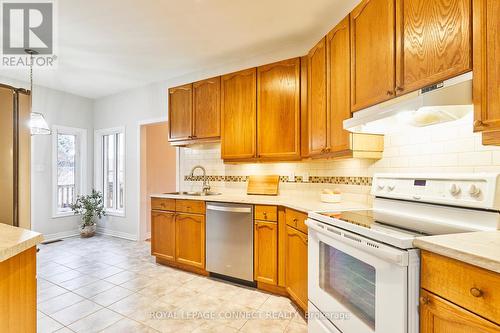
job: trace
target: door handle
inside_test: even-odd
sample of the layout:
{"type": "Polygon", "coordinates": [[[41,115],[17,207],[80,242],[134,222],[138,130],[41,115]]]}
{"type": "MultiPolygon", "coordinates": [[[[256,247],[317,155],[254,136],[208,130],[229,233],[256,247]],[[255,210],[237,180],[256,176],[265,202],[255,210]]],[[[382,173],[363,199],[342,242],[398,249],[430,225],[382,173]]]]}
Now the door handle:
{"type": "Polygon", "coordinates": [[[225,206],[221,206],[209,205],[207,204],[206,208],[207,210],[220,211],[226,212],[245,213],[251,213],[252,211],[253,210],[249,207],[239,207],[225,206]]]}

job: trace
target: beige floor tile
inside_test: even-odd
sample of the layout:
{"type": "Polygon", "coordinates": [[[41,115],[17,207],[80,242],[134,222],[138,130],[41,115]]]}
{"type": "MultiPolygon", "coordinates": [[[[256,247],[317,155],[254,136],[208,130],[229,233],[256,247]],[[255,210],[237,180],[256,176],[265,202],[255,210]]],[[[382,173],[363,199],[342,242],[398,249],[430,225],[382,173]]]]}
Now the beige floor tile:
{"type": "Polygon", "coordinates": [[[111,276],[121,272],[124,270],[118,267],[110,266],[108,267],[91,272],[89,275],[96,277],[100,279],[104,279],[111,276]]]}
{"type": "Polygon", "coordinates": [[[37,277],[37,290],[40,291],[41,291],[49,287],[54,285],[54,284],[40,277],[37,277]]]}
{"type": "Polygon", "coordinates": [[[150,327],[128,318],[124,318],[110,326],[101,331],[103,333],[154,333],[159,332],[150,327]]]}
{"type": "Polygon", "coordinates": [[[124,318],[123,316],[115,312],[105,308],[93,313],[88,316],[81,319],[68,326],[72,330],[76,332],[82,332],[89,333],[98,332],[115,323],[124,318]]]}
{"type": "Polygon", "coordinates": [[[40,303],[46,301],[50,299],[68,292],[69,291],[65,289],[56,285],[51,286],[37,292],[37,302],[40,303]]]}
{"type": "Polygon", "coordinates": [[[120,286],[128,289],[134,291],[138,291],[150,285],[155,282],[155,279],[153,279],[149,277],[144,276],[140,276],[136,278],[121,284],[120,285],[120,286]]]}
{"type": "Polygon", "coordinates": [[[91,300],[98,304],[106,307],[132,294],[134,292],[130,290],[119,286],[116,286],[109,289],[92,297],[91,296],[91,300]]]}
{"type": "Polygon", "coordinates": [[[195,299],[201,295],[201,294],[195,291],[182,287],[178,287],[159,299],[162,302],[178,306],[187,302],[189,302],[195,299]]]}
{"type": "Polygon", "coordinates": [[[201,293],[206,292],[206,291],[219,285],[221,283],[208,278],[202,277],[196,277],[191,280],[187,282],[183,285],[184,287],[201,293]]]}
{"type": "Polygon", "coordinates": [[[50,315],[55,313],[67,307],[82,301],[84,298],[78,295],[71,292],[67,292],[67,293],[57,296],[46,301],[38,304],[38,310],[46,314],[50,315]]]}
{"type": "Polygon", "coordinates": [[[297,323],[293,322],[290,322],[285,331],[285,333],[308,333],[308,330],[307,325],[297,323]]]}
{"type": "Polygon", "coordinates": [[[138,294],[133,294],[117,302],[110,305],[109,308],[123,315],[128,317],[132,317],[134,312],[140,311],[144,308],[151,304],[151,298],[138,294]]]}
{"type": "Polygon", "coordinates": [[[40,333],[51,333],[63,328],[63,325],[55,320],[48,316],[46,316],[37,321],[37,332],[40,333]]]}
{"type": "Polygon", "coordinates": [[[66,326],[67,326],[103,308],[95,303],[88,300],[84,300],[80,302],[75,304],[74,304],[51,315],[52,317],[66,326]]]}
{"type": "Polygon", "coordinates": [[[84,297],[89,298],[90,298],[100,293],[109,289],[113,288],[115,285],[109,282],[102,280],[97,280],[97,281],[82,287],[74,290],[73,292],[84,297]]]}
{"type": "Polygon", "coordinates": [[[73,333],[75,332],[66,327],[64,327],[60,329],[55,332],[56,333],[73,333]]]}
{"type": "Polygon", "coordinates": [[[139,277],[138,273],[127,271],[122,271],[118,273],[108,277],[103,280],[116,284],[117,285],[118,285],[139,277]]]}
{"type": "Polygon", "coordinates": [[[50,276],[46,278],[48,281],[56,284],[76,278],[82,276],[82,273],[79,272],[75,270],[70,270],[68,271],[63,273],[50,276]]]}
{"type": "Polygon", "coordinates": [[[151,299],[156,299],[164,296],[170,293],[176,289],[180,286],[173,283],[165,283],[165,281],[156,281],[137,292],[141,294],[142,295],[147,296],[153,298],[151,299]]]}
{"type": "Polygon", "coordinates": [[[196,328],[193,332],[194,333],[234,333],[238,332],[238,329],[232,328],[232,327],[217,323],[211,322],[205,322],[205,323],[196,328]]]}
{"type": "Polygon", "coordinates": [[[191,320],[192,321],[184,320],[155,320],[153,319],[146,322],[147,325],[163,333],[190,333],[202,323],[197,321],[191,320]]]}
{"type": "Polygon", "coordinates": [[[240,331],[247,333],[263,332],[270,333],[283,333],[290,321],[282,320],[258,319],[253,319],[247,321],[240,331]]]}
{"type": "Polygon", "coordinates": [[[99,279],[87,275],[82,275],[82,276],[57,284],[64,288],[70,290],[75,290],[90,284],[97,281],[99,279]]]}

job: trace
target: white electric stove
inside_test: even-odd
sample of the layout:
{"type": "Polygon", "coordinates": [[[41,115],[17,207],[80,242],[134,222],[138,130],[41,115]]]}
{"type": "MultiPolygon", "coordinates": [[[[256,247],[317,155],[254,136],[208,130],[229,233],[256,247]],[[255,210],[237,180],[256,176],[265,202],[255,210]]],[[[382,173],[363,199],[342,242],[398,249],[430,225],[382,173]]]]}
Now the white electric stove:
{"type": "Polygon", "coordinates": [[[371,193],[374,197],[373,209],[324,212],[311,212],[306,223],[309,229],[308,263],[309,267],[309,331],[313,333],[418,333],[419,253],[413,246],[413,241],[417,236],[492,230],[500,229],[500,175],[491,173],[475,174],[379,174],[374,177],[371,193]]]}

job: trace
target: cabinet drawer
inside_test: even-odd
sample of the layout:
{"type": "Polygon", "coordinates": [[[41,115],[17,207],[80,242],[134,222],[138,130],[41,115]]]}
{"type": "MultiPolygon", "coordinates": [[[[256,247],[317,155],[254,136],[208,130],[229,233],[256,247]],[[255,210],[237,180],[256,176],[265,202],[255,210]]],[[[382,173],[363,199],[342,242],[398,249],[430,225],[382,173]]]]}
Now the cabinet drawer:
{"type": "Polygon", "coordinates": [[[256,220],[267,221],[277,221],[277,206],[257,205],[255,205],[255,218],[256,220]]]}
{"type": "Polygon", "coordinates": [[[156,210],[175,211],[175,200],[173,199],[155,198],[151,198],[151,209],[156,210]]]}
{"type": "Polygon", "coordinates": [[[303,232],[307,234],[308,230],[305,221],[307,218],[307,214],[294,210],[286,208],[285,212],[286,218],[286,224],[303,232]]]}
{"type": "Polygon", "coordinates": [[[179,212],[188,213],[201,214],[205,214],[205,202],[203,201],[191,200],[176,200],[176,211],[179,212]]]}
{"type": "Polygon", "coordinates": [[[481,316],[494,322],[500,323],[500,278],[500,274],[489,271],[452,259],[426,251],[422,251],[421,262],[422,273],[421,274],[421,287],[481,316]]]}

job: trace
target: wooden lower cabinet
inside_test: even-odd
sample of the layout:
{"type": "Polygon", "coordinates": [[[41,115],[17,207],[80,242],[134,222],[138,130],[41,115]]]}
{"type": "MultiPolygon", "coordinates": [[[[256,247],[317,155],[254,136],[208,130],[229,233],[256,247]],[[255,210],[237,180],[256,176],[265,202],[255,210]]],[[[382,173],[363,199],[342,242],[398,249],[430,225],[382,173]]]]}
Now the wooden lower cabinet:
{"type": "Polygon", "coordinates": [[[272,285],[278,285],[278,224],[274,222],[255,221],[254,228],[254,280],[272,285]]]}
{"type": "Polygon", "coordinates": [[[155,256],[175,263],[175,213],[166,211],[157,211],[153,210],[151,216],[151,254],[155,256]]]}
{"type": "Polygon", "coordinates": [[[175,223],[176,255],[176,261],[182,264],[203,269],[205,268],[205,216],[196,214],[176,213],[175,223]]]}
{"type": "Polygon", "coordinates": [[[37,331],[37,290],[36,267],[36,247],[34,246],[0,263],[0,332],[16,332],[33,333],[37,331]]]}
{"type": "Polygon", "coordinates": [[[292,299],[305,311],[307,311],[308,293],[308,245],[307,234],[304,233],[289,226],[286,227],[285,250],[285,271],[286,289],[292,299]]]}
{"type": "Polygon", "coordinates": [[[493,323],[448,301],[421,288],[420,305],[420,333],[492,333],[500,331],[500,326],[493,323]]]}

